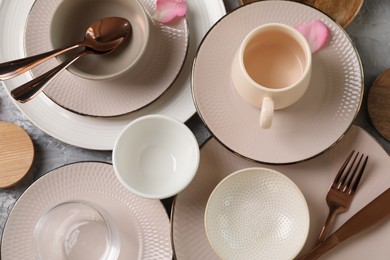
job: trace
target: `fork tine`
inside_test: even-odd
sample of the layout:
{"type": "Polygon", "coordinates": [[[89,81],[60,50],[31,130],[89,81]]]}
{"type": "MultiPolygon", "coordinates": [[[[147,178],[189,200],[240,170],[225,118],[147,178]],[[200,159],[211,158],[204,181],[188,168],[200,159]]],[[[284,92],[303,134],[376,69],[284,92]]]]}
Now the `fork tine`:
{"type": "MultiPolygon", "coordinates": [[[[359,155],[359,152],[357,152],[352,161],[349,165],[348,168],[343,175],[341,180],[340,181],[339,188],[342,187],[342,189],[344,192],[347,186],[347,184],[351,179],[352,181],[353,176],[353,174],[351,178],[350,173],[351,172],[356,160],[359,155]]],[[[356,167],[355,170],[356,172],[356,167]]]]}
{"type": "Polygon", "coordinates": [[[349,187],[350,187],[354,179],[354,177],[358,169],[362,159],[364,155],[364,154],[361,155],[357,163],[355,165],[355,162],[359,155],[359,152],[358,152],[355,157],[348,170],[346,175],[348,175],[348,182],[347,180],[344,184],[343,182],[343,191],[344,191],[349,187]]]}
{"type": "MultiPolygon", "coordinates": [[[[366,156],[364,161],[360,169],[359,173],[356,178],[351,188],[350,189],[349,193],[351,193],[355,192],[358,186],[363,174],[368,160],[368,156],[366,156]]],[[[362,154],[361,160],[362,158],[364,154],[362,154]]],[[[360,164],[360,159],[359,162],[360,164]]]]}
{"type": "Polygon", "coordinates": [[[344,171],[348,164],[355,151],[353,150],[347,158],[341,167],[334,180],[333,185],[336,189],[337,188],[340,186],[340,180],[342,176],[344,171]]]}

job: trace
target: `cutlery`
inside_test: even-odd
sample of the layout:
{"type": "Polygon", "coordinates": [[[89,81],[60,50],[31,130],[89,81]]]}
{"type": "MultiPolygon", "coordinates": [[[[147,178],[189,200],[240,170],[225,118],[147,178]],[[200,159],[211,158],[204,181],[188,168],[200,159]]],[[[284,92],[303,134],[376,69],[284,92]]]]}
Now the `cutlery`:
{"type": "MultiPolygon", "coordinates": [[[[302,3],[316,8],[327,14],[331,17],[343,27],[347,27],[353,20],[356,16],[360,10],[365,0],[341,0],[343,1],[337,0],[293,0],[293,1],[302,3]]],[[[256,1],[254,0],[239,0],[239,4],[243,5],[256,1]]]]}
{"type": "Polygon", "coordinates": [[[322,255],[331,249],[347,239],[363,231],[376,224],[382,220],[386,217],[390,215],[390,187],[353,216],[344,224],[327,239],[323,242],[318,245],[305,255],[297,259],[299,260],[314,259],[318,259],[322,255]]]}
{"type": "Polygon", "coordinates": [[[80,58],[88,54],[106,54],[114,51],[121,45],[130,34],[132,30],[129,21],[123,18],[115,17],[110,17],[94,22],[86,32],[85,39],[86,44],[83,46],[86,48],[74,57],[67,60],[53,69],[30,81],[18,87],[11,91],[12,97],[22,103],[27,102],[42,90],[58,75],[65,69],[80,58]]]}
{"type": "Polygon", "coordinates": [[[56,56],[67,53],[77,48],[82,47],[90,48],[98,52],[105,52],[109,49],[113,48],[113,44],[118,40],[117,38],[123,37],[123,33],[129,34],[127,31],[131,30],[131,26],[128,20],[118,17],[107,17],[93,22],[88,28],[83,41],[67,47],[54,50],[41,54],[12,61],[5,62],[0,64],[0,80],[6,80],[15,77],[56,56]]]}
{"type": "Polygon", "coordinates": [[[356,151],[352,151],[345,161],[337,174],[329,191],[326,197],[326,201],[328,205],[329,209],[329,213],[324,225],[320,233],[317,243],[322,242],[330,229],[337,215],[347,210],[351,204],[357,188],[365,169],[366,164],[368,160],[368,156],[366,156],[360,168],[359,167],[365,154],[361,155],[358,161],[356,161],[359,155],[359,152],[355,155],[351,163],[350,162],[355,152],[356,151]]]}

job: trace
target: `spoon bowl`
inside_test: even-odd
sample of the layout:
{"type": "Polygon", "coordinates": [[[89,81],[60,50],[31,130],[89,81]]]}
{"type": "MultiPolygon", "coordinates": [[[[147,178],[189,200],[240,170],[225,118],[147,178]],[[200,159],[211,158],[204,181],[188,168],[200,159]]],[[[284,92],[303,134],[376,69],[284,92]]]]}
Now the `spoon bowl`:
{"type": "Polygon", "coordinates": [[[76,56],[69,58],[61,64],[38,77],[22,85],[11,91],[12,97],[18,101],[23,103],[29,101],[41,91],[55,78],[64,70],[79,59],[88,54],[106,54],[112,52],[122,45],[132,32],[130,22],[124,18],[116,17],[109,17],[97,21],[91,24],[88,28],[85,35],[85,40],[74,45],[74,48],[85,47],[83,51],[79,52],[76,56]]]}
{"type": "MultiPolygon", "coordinates": [[[[45,19],[50,25],[41,43],[51,48],[57,48],[66,45],[70,45],[75,42],[83,41],[86,35],[84,30],[88,27],[95,21],[100,20],[105,17],[122,17],[128,20],[131,25],[131,41],[126,40],[121,46],[120,51],[116,51],[107,55],[89,55],[78,61],[68,68],[69,72],[84,79],[93,80],[109,80],[131,72],[136,66],[138,62],[143,59],[147,49],[150,36],[152,33],[150,19],[141,3],[136,0],[115,0],[111,1],[99,0],[85,0],[81,1],[67,0],[63,1],[55,0],[57,4],[45,19]],[[75,20],[74,17],[80,17],[75,20]]],[[[29,28],[33,30],[39,20],[30,19],[29,28]]],[[[108,23],[100,25],[100,31],[111,26],[115,27],[117,25],[108,23]]],[[[103,31],[100,35],[87,35],[91,40],[95,41],[96,37],[102,38],[103,31]]],[[[26,48],[27,53],[35,51],[27,48],[37,45],[30,41],[26,48]]],[[[63,62],[71,56],[58,58],[63,62]]],[[[107,42],[111,39],[105,39],[107,42]]],[[[95,51],[98,46],[95,45],[95,51]]]]}
{"type": "Polygon", "coordinates": [[[106,54],[116,50],[119,45],[123,44],[126,38],[131,37],[132,29],[130,22],[127,19],[119,17],[108,17],[94,22],[90,25],[86,31],[85,36],[85,40],[78,45],[92,49],[96,53],[102,53],[106,54]]]}
{"type": "Polygon", "coordinates": [[[3,63],[0,64],[0,80],[6,80],[15,77],[54,57],[64,54],[64,55],[80,47],[86,47],[90,48],[96,52],[106,52],[115,49],[118,44],[122,44],[122,42],[132,31],[131,24],[126,19],[118,17],[109,17],[94,22],[88,27],[83,41],[69,46],[60,48],[44,53],[16,60],[3,63]]]}

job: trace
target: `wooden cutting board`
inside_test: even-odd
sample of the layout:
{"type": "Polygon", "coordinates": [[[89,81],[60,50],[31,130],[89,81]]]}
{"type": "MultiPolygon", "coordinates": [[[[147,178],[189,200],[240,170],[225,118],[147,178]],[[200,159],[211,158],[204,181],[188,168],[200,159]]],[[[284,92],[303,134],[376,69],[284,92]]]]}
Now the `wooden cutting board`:
{"type": "MultiPolygon", "coordinates": [[[[327,14],[344,28],[348,26],[354,19],[358,13],[362,6],[365,0],[291,0],[293,1],[302,3],[313,7],[327,14]]],[[[239,0],[239,4],[247,4],[258,0],[239,0]]]]}
{"type": "Polygon", "coordinates": [[[34,147],[31,139],[24,129],[12,123],[0,122],[0,188],[7,188],[19,182],[30,170],[34,156],[34,147]]]}
{"type": "Polygon", "coordinates": [[[378,76],[369,89],[368,96],[367,107],[369,116],[371,121],[373,125],[378,131],[386,140],[390,141],[390,69],[388,69],[378,76]]]}

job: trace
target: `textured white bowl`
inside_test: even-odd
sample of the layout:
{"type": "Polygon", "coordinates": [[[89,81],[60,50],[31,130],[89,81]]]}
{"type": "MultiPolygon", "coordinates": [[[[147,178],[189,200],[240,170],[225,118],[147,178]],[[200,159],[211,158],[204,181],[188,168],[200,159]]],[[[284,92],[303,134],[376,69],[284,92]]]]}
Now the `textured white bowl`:
{"type": "Polygon", "coordinates": [[[276,171],[265,168],[246,168],[235,172],[226,177],[215,187],[208,200],[205,213],[205,227],[207,236],[213,248],[222,259],[275,259],[279,260],[292,259],[300,252],[306,240],[308,234],[310,221],[308,208],[305,198],[297,186],[286,176],[276,171]]]}
{"type": "Polygon", "coordinates": [[[184,124],[175,119],[161,115],[148,115],[137,119],[127,125],[116,140],[113,151],[113,164],[116,175],[120,181],[127,189],[144,198],[159,199],[167,198],[175,195],[186,187],[192,180],[196,173],[199,163],[199,147],[196,138],[188,127],[184,124]]]}

